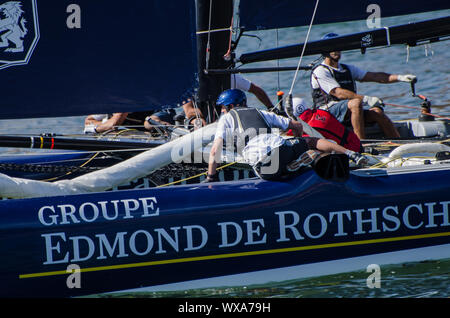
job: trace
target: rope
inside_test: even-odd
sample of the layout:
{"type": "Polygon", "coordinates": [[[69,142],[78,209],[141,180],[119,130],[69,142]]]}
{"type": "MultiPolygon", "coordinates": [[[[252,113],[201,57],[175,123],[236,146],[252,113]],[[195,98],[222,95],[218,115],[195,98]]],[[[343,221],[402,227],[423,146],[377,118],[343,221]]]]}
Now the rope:
{"type": "Polygon", "coordinates": [[[95,154],[85,162],[78,167],[77,167],[72,171],[70,171],[66,173],[63,175],[55,177],[42,180],[40,181],[48,182],[56,180],[65,176],[67,176],[73,173],[74,172],[78,172],[79,170],[77,169],[82,168],[89,163],[101,153],[99,152],[98,152],[95,154]]]}
{"type": "Polygon", "coordinates": [[[302,51],[298,64],[297,69],[294,76],[289,93],[289,95],[292,95],[294,85],[296,81],[303,57],[306,47],[307,41],[308,43],[309,36],[313,23],[317,9],[318,8],[319,0],[317,0],[316,3],[312,17],[308,30],[305,41],[303,46],[302,51]]]}
{"type": "MultiPolygon", "coordinates": [[[[200,110],[195,99],[192,99],[192,104],[194,107],[194,114],[196,118],[196,120],[199,120],[200,118],[200,110]]],[[[190,123],[187,124],[190,126],[190,123]]],[[[194,125],[191,126],[194,127],[194,125]]]]}
{"type": "MultiPolygon", "coordinates": [[[[281,90],[280,85],[280,71],[277,71],[277,91],[279,91],[281,90]]],[[[279,45],[279,38],[278,29],[276,29],[276,46],[278,49],[279,45]]],[[[280,61],[281,60],[277,59],[277,66],[279,69],[280,65],[280,61]]]]}
{"type": "Polygon", "coordinates": [[[206,53],[206,67],[207,71],[209,69],[210,51],[210,45],[211,31],[212,13],[212,0],[210,0],[209,11],[209,19],[208,32],[207,30],[208,35],[206,53]]]}
{"type": "Polygon", "coordinates": [[[231,24],[229,30],[230,34],[229,41],[228,51],[225,53],[224,58],[227,59],[231,59],[232,42],[233,26],[233,16],[231,19],[231,24]]]}
{"type": "MultiPolygon", "coordinates": [[[[421,107],[413,106],[402,105],[387,103],[384,104],[395,107],[404,108],[416,109],[420,110],[422,109],[421,107]]],[[[446,117],[434,114],[433,114],[426,112],[422,112],[422,114],[427,115],[438,118],[443,119],[450,120],[450,117],[446,117]]]]}
{"type": "MultiPolygon", "coordinates": [[[[157,188],[159,187],[163,187],[179,183],[196,178],[201,177],[199,176],[206,175],[207,173],[207,171],[184,179],[179,180],[169,183],[162,185],[157,186],[157,188]]],[[[216,170],[220,170],[235,164],[238,162],[233,162],[228,164],[227,164],[217,168],[216,170]]]]}
{"type": "MultiPolygon", "coordinates": [[[[63,175],[55,177],[42,180],[40,181],[49,182],[54,181],[61,178],[69,175],[73,173],[78,171],[78,169],[74,169],[73,171],[70,171],[66,173],[63,175]]],[[[86,161],[79,166],[78,168],[82,168],[88,164],[98,156],[101,152],[96,152],[95,154],[86,161]]],[[[120,135],[121,134],[128,131],[135,131],[135,129],[126,129],[121,131],[113,133],[113,139],[120,135]]],[[[101,137],[105,135],[107,134],[105,133],[100,136],[101,137]]]]}
{"type": "Polygon", "coordinates": [[[424,160],[428,159],[432,160],[437,158],[426,156],[412,156],[407,158],[399,157],[393,158],[386,162],[380,162],[369,167],[371,169],[376,168],[387,167],[388,164],[395,161],[400,160],[400,166],[403,166],[404,163],[412,159],[424,159],[424,160]]]}
{"type": "Polygon", "coordinates": [[[210,33],[220,32],[227,31],[233,31],[232,27],[228,28],[222,28],[209,30],[203,31],[197,31],[196,34],[199,35],[210,33]]]}

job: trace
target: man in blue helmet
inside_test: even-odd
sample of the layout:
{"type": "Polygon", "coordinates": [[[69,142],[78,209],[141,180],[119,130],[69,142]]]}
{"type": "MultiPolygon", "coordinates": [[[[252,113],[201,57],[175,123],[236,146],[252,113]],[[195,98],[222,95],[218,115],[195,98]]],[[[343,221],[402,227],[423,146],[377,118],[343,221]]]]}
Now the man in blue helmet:
{"type": "MultiPolygon", "coordinates": [[[[365,133],[364,128],[366,123],[371,123],[375,122],[379,125],[386,137],[391,138],[401,137],[391,121],[385,114],[383,109],[384,105],[382,100],[377,97],[357,94],[356,81],[365,82],[391,83],[402,82],[411,82],[416,80],[416,76],[410,74],[404,75],[398,75],[379,72],[369,72],[361,69],[353,65],[339,63],[341,56],[341,51],[328,52],[323,53],[324,61],[313,69],[311,76],[312,95],[314,107],[326,110],[336,117],[340,122],[345,123],[350,122],[356,135],[361,139],[365,139],[365,133]],[[363,109],[364,106],[369,106],[368,110],[363,109]]],[[[321,39],[328,39],[340,36],[335,33],[328,33],[321,39]]]]}
{"type": "MultiPolygon", "coordinates": [[[[273,132],[274,127],[285,131],[291,129],[295,137],[302,137],[303,128],[300,122],[266,111],[248,107],[245,93],[237,89],[231,89],[223,92],[218,98],[216,104],[221,106],[223,115],[219,119],[213,145],[210,152],[208,171],[206,182],[218,181],[217,169],[224,143],[228,150],[242,154],[246,157],[246,153],[253,154],[260,153],[264,156],[275,150],[278,158],[270,157],[275,166],[271,165],[272,170],[266,169],[263,177],[267,179],[274,179],[289,171],[298,170],[301,160],[307,160],[308,156],[299,158],[310,149],[315,149],[325,152],[334,152],[348,155],[356,162],[361,162],[362,156],[325,139],[313,138],[293,138],[288,140],[273,132]]],[[[261,155],[250,164],[256,165],[260,161],[261,155]]],[[[261,175],[259,171],[254,171],[261,175]]]]}

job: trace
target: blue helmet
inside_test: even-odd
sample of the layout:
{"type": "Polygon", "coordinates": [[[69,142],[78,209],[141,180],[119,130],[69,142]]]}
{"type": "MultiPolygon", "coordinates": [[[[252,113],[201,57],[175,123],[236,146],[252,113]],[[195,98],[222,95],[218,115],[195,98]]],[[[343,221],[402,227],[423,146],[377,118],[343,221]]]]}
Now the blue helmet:
{"type": "Polygon", "coordinates": [[[247,101],[245,93],[241,90],[237,89],[228,89],[221,93],[218,98],[216,102],[216,105],[220,105],[225,106],[233,105],[235,107],[241,106],[242,107],[246,107],[247,105],[247,101]]]}
{"type": "Polygon", "coordinates": [[[322,40],[328,39],[336,37],[340,36],[339,35],[335,33],[329,33],[325,34],[322,38],[322,40]]]}

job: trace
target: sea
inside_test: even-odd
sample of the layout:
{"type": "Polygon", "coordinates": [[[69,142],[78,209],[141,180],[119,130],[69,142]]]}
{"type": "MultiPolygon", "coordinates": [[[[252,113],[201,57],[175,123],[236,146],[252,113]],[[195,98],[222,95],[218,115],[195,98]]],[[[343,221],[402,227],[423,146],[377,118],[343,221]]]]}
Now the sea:
{"type": "MultiPolygon", "coordinates": [[[[435,259],[427,261],[381,266],[381,279],[379,288],[369,288],[367,284],[368,274],[365,267],[359,271],[252,286],[232,286],[170,292],[136,292],[93,295],[102,298],[199,298],[374,298],[450,298],[450,259],[435,259]]],[[[449,40],[428,45],[409,47],[401,45],[367,50],[364,54],[357,50],[342,53],[341,62],[355,65],[364,70],[385,72],[397,74],[413,74],[417,76],[416,93],[426,96],[432,103],[431,113],[444,117],[450,117],[450,49],[449,40]]],[[[358,93],[382,98],[385,103],[394,104],[398,106],[386,106],[385,111],[392,120],[416,118],[420,112],[416,107],[421,106],[421,100],[412,96],[411,86],[406,83],[385,84],[367,83],[358,83],[358,93]]],[[[285,72],[245,74],[245,77],[264,89],[275,104],[278,90],[288,93],[293,86],[292,93],[311,103],[309,78],[310,72],[299,71],[296,77],[294,70],[285,72]]],[[[0,133],[53,133],[78,134],[83,130],[84,116],[74,117],[4,120],[0,120],[0,133]]],[[[297,27],[278,30],[254,31],[242,37],[235,55],[304,42],[306,38],[308,27],[297,27]]],[[[347,34],[368,30],[367,21],[362,20],[335,24],[313,25],[308,40],[317,40],[327,33],[347,34]]],[[[381,18],[381,27],[390,26],[450,15],[450,10],[441,11],[385,18],[381,18]]],[[[297,66],[300,58],[256,63],[247,67],[297,66]]],[[[318,56],[302,58],[301,67],[317,62],[318,56]]],[[[249,104],[258,107],[257,99],[249,94],[248,98],[249,104]]],[[[23,152],[21,149],[6,149],[1,152],[9,154],[23,152]]]]}

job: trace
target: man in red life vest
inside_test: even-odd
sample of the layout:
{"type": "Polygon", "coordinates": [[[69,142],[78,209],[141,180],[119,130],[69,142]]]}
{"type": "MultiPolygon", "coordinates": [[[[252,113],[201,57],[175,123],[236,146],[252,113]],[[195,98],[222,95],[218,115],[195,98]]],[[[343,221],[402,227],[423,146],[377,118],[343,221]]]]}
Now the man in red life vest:
{"type": "Polygon", "coordinates": [[[325,138],[333,140],[340,145],[350,150],[357,152],[362,152],[362,146],[360,140],[356,134],[337,120],[332,114],[325,110],[309,108],[303,99],[298,97],[292,97],[292,112],[295,118],[299,118],[316,130],[325,138]]]}

